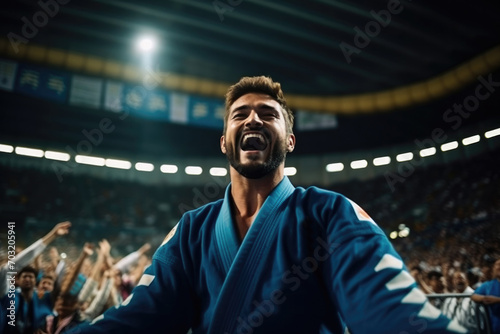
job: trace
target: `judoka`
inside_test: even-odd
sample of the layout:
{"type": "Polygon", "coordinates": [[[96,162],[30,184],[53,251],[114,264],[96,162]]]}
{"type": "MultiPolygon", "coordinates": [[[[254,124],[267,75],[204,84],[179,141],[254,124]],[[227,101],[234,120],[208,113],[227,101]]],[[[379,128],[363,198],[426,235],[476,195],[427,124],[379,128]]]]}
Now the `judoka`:
{"type": "Polygon", "coordinates": [[[131,295],[118,307],[107,311],[90,325],[79,328],[71,333],[185,333],[191,330],[193,334],[306,333],[398,334],[417,333],[467,333],[465,329],[447,318],[426,299],[383,232],[364,210],[343,195],[315,187],[304,188],[294,187],[284,174],[285,156],[294,150],[296,141],[293,131],[293,115],[286,102],[280,84],[267,77],[244,77],[229,89],[226,95],[226,111],[220,145],[229,162],[231,180],[222,199],[185,213],[153,257],[152,263],[131,295]]]}

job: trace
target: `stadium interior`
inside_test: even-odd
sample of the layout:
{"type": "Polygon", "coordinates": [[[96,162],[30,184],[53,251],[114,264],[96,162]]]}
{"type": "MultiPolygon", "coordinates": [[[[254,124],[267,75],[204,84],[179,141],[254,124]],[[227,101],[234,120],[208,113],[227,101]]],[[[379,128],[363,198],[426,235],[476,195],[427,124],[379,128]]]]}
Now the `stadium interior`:
{"type": "MultiPolygon", "coordinates": [[[[71,258],[77,258],[83,243],[109,239],[115,258],[124,256],[149,241],[156,248],[185,211],[222,197],[229,180],[227,162],[219,147],[225,90],[243,76],[266,75],[281,83],[295,117],[296,150],[287,157],[286,172],[294,186],[318,186],[341,192],[364,208],[390,238],[409,266],[418,264],[429,270],[447,264],[468,271],[483,267],[500,254],[500,4],[495,1],[290,1],[100,0],[76,1],[48,0],[18,0],[5,3],[0,11],[0,199],[0,225],[15,220],[19,247],[27,247],[61,221],[70,220],[73,225],[69,236],[54,243],[71,258]]],[[[0,246],[5,257],[5,230],[1,231],[0,246]]]]}

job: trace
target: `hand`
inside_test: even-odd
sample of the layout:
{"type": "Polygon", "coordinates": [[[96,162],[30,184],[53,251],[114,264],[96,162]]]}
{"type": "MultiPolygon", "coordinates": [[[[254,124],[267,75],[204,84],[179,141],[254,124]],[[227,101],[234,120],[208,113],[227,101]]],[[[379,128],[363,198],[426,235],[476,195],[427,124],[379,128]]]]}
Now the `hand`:
{"type": "Polygon", "coordinates": [[[500,303],[500,297],[493,296],[489,295],[485,295],[483,299],[483,303],[488,305],[491,304],[500,303]]]}
{"type": "Polygon", "coordinates": [[[93,248],[92,244],[88,243],[85,243],[83,248],[83,252],[88,256],[91,256],[93,253],[93,248]]]}
{"type": "Polygon", "coordinates": [[[138,252],[141,254],[143,254],[150,250],[151,246],[149,243],[145,243],[141,248],[139,248],[138,252]]]}
{"type": "Polygon", "coordinates": [[[51,247],[49,251],[49,256],[52,261],[59,261],[60,257],[60,255],[56,247],[51,247]]]}
{"type": "Polygon", "coordinates": [[[71,223],[69,221],[65,221],[65,222],[58,223],[53,229],[42,238],[42,242],[46,245],[50,244],[53,240],[54,241],[57,237],[65,235],[69,233],[69,228],[71,227],[71,223]]]}
{"type": "Polygon", "coordinates": [[[99,242],[99,248],[102,255],[106,256],[110,254],[111,245],[109,243],[106,239],[103,239],[103,240],[99,242]]]}
{"type": "Polygon", "coordinates": [[[52,229],[51,233],[53,233],[57,236],[61,236],[65,235],[69,233],[69,229],[71,226],[71,222],[67,221],[59,223],[52,229]]]}

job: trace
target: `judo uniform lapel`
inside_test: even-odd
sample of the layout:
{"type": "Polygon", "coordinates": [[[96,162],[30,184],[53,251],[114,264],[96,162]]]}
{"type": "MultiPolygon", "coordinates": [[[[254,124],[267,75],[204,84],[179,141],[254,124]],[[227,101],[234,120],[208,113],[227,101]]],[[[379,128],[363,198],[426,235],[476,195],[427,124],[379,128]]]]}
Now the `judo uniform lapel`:
{"type": "Polygon", "coordinates": [[[268,196],[239,248],[238,247],[239,242],[235,227],[232,220],[230,204],[230,186],[226,190],[225,199],[217,220],[215,228],[216,239],[222,263],[227,275],[217,301],[209,334],[233,333],[237,324],[237,320],[244,306],[251,305],[253,299],[257,281],[255,275],[264,269],[265,261],[261,261],[266,257],[270,249],[269,245],[276,239],[279,222],[277,216],[286,208],[286,199],[292,194],[295,189],[286,176],[268,196]]]}

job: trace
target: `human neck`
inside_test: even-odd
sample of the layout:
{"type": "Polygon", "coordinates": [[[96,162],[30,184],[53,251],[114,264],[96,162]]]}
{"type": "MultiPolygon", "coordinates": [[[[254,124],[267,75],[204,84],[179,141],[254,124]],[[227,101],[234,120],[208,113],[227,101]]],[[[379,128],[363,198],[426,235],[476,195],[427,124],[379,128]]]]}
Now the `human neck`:
{"type": "Polygon", "coordinates": [[[28,289],[30,290],[21,290],[21,294],[25,300],[30,301],[32,298],[34,292],[33,289],[28,289]]]}
{"type": "Polygon", "coordinates": [[[284,176],[283,168],[277,170],[276,172],[269,174],[262,178],[258,179],[249,179],[242,176],[235,170],[231,167],[231,185],[232,207],[232,212],[241,241],[244,238],[247,232],[271,191],[280,183],[284,176]]]}

